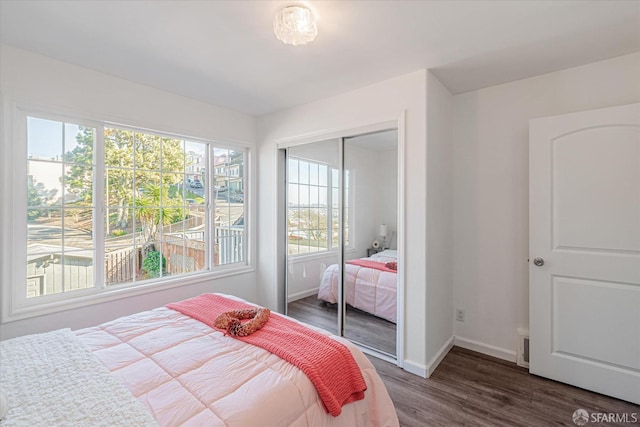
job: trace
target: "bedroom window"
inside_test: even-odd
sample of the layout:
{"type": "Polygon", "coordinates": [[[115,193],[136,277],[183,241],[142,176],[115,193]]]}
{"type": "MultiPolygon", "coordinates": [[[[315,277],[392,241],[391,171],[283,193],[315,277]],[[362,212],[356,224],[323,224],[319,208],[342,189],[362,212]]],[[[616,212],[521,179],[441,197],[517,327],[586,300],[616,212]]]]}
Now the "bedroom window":
{"type": "Polygon", "coordinates": [[[48,294],[56,294],[94,287],[94,271],[96,248],[92,235],[96,208],[92,184],[95,173],[95,164],[92,152],[96,137],[96,128],[29,117],[27,121],[28,132],[27,149],[26,210],[27,226],[27,264],[26,297],[30,298],[48,294]]]}
{"type": "MultiPolygon", "coordinates": [[[[288,161],[288,209],[287,213],[288,229],[288,252],[290,256],[305,255],[328,251],[339,247],[339,189],[338,170],[322,163],[310,161],[302,158],[291,157],[288,161]]],[[[348,222],[348,204],[345,204],[346,231],[348,222]]],[[[345,186],[348,181],[348,172],[345,172],[345,186]]]]}
{"type": "Polygon", "coordinates": [[[246,264],[245,192],[246,182],[246,150],[215,146],[211,143],[99,123],[89,125],[29,116],[26,120],[26,197],[20,196],[26,203],[21,211],[26,217],[26,284],[21,293],[20,301],[54,301],[69,298],[69,294],[84,295],[122,287],[131,287],[200,272],[213,271],[217,266],[246,264]]]}

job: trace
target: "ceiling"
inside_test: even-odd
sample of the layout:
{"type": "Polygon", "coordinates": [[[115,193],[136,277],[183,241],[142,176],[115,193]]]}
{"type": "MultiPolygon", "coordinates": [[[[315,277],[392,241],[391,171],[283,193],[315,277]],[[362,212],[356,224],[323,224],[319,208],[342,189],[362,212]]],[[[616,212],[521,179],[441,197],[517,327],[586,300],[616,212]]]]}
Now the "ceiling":
{"type": "Polygon", "coordinates": [[[318,14],[319,35],[315,41],[305,46],[292,47],[282,44],[273,35],[272,22],[275,12],[291,1],[30,1],[0,0],[0,42],[185,96],[252,115],[262,115],[330,96],[427,67],[455,94],[630,53],[640,51],[640,1],[501,1],[302,1],[318,14]]]}

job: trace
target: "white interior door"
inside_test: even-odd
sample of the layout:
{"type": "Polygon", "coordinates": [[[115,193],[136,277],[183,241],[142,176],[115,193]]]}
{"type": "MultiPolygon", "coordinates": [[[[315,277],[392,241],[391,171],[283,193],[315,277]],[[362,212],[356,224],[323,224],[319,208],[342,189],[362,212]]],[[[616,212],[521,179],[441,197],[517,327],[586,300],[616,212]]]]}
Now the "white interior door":
{"type": "Polygon", "coordinates": [[[539,375],[640,404],[640,103],[624,106],[531,120],[530,125],[530,372],[539,375]]]}

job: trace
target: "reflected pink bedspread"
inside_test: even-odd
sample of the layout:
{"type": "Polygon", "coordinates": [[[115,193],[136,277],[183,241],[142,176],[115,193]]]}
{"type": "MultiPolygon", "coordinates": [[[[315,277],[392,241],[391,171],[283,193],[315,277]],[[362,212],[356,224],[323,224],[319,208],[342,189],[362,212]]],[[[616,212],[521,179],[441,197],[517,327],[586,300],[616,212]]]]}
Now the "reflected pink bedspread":
{"type": "MultiPolygon", "coordinates": [[[[383,271],[377,268],[369,268],[365,266],[367,262],[383,263],[398,261],[394,251],[387,250],[374,255],[368,258],[354,259],[345,263],[344,278],[344,284],[346,303],[353,307],[395,323],[397,319],[397,271],[389,269],[383,271]],[[351,264],[352,261],[361,265],[351,264]]],[[[326,269],[321,279],[318,294],[319,299],[332,303],[338,303],[338,285],[341,274],[338,264],[333,264],[326,269]]]]}
{"type": "MultiPolygon", "coordinates": [[[[173,310],[163,307],[129,316],[91,328],[75,331],[79,337],[114,375],[118,376],[135,397],[145,404],[161,426],[397,426],[398,422],[394,407],[380,378],[367,358],[349,342],[338,337],[330,336],[348,347],[360,367],[367,386],[364,399],[345,405],[340,416],[334,417],[327,413],[315,388],[307,376],[299,369],[272,353],[230,337],[198,321],[173,310]]],[[[315,329],[330,337],[327,332],[315,329]]]]}

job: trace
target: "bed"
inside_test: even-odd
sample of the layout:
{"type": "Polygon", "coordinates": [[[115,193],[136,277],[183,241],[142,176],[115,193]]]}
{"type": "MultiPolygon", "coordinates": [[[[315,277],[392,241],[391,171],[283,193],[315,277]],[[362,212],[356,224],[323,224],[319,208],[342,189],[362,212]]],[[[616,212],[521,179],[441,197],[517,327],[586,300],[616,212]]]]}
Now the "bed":
{"type": "MultiPolygon", "coordinates": [[[[162,307],[121,318],[98,326],[75,331],[63,330],[17,338],[1,342],[0,380],[9,401],[9,411],[0,426],[27,425],[95,425],[229,426],[397,426],[398,422],[394,407],[382,382],[370,361],[348,341],[273,312],[267,323],[280,318],[310,328],[332,342],[342,344],[354,359],[367,387],[363,399],[344,404],[337,416],[331,415],[314,382],[299,368],[268,351],[245,342],[171,308],[162,307]]],[[[219,295],[233,301],[244,302],[232,296],[219,295]]]]}
{"type": "MultiPolygon", "coordinates": [[[[361,258],[353,262],[362,261],[360,265],[345,263],[345,298],[348,305],[389,321],[396,324],[397,292],[397,272],[387,268],[382,269],[366,267],[368,261],[372,264],[380,264],[382,268],[386,263],[397,262],[397,251],[388,249],[366,258],[361,258]]],[[[333,264],[326,269],[321,279],[318,295],[318,299],[334,304],[338,302],[338,287],[340,271],[338,264],[333,264]]]]}

